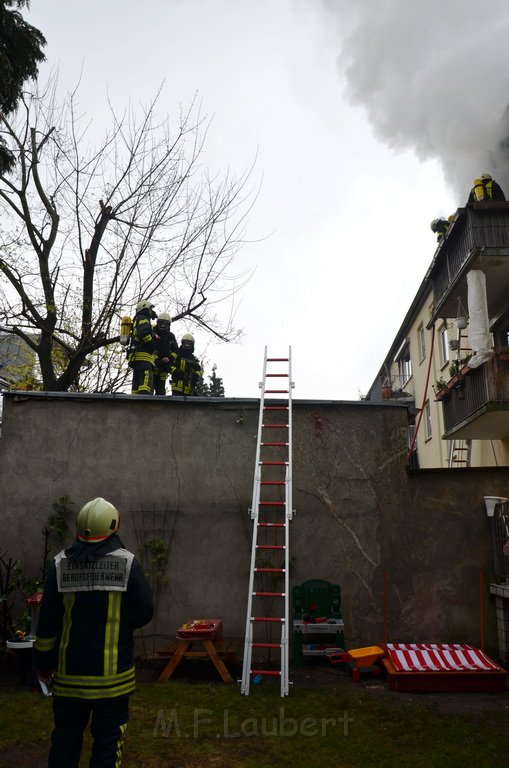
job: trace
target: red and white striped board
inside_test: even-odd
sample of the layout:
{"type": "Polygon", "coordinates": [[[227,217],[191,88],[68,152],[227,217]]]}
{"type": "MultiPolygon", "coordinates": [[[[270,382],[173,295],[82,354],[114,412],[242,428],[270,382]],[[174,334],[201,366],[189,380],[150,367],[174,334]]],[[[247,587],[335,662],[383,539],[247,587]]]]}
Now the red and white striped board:
{"type": "Polygon", "coordinates": [[[502,669],[479,649],[467,644],[446,644],[388,643],[387,652],[395,670],[399,672],[459,672],[498,671],[502,669]]]}

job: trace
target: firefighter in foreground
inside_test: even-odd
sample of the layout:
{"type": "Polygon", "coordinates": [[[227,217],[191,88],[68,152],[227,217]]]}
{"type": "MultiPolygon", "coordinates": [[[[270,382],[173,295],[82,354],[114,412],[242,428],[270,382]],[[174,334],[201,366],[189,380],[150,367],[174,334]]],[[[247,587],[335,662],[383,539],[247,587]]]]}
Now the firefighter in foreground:
{"type": "Polygon", "coordinates": [[[151,395],[153,391],[154,371],[156,355],[156,343],[152,327],[151,320],[156,319],[157,315],[154,311],[154,305],[147,299],[140,301],[136,306],[136,313],[133,320],[131,336],[127,359],[129,366],[133,369],[132,394],[146,394],[151,395]]]}
{"type": "Polygon", "coordinates": [[[119,511],[104,498],[96,498],[86,504],[77,515],[77,538],[69,547],[58,554],[49,568],[40,611],[35,647],[35,663],[40,681],[52,685],[54,722],[48,768],[78,768],[84,731],[91,715],[90,727],[93,743],[90,768],[107,768],[121,765],[123,743],[128,720],[129,696],[135,689],[133,630],[148,623],[153,616],[153,601],[151,592],[139,562],[123,545],[117,533],[119,526],[119,511]]]}
{"type": "Polygon", "coordinates": [[[157,322],[153,330],[156,348],[155,364],[154,371],[154,395],[166,395],[166,381],[171,370],[172,362],[172,353],[178,353],[178,344],[174,335],[170,330],[171,322],[171,318],[169,314],[165,313],[158,314],[157,322]]]}
{"type": "Polygon", "coordinates": [[[194,355],[194,349],[195,343],[194,338],[191,334],[187,334],[182,337],[181,344],[177,352],[172,354],[172,372],[171,387],[173,396],[192,396],[197,394],[197,388],[202,380],[203,372],[200,362],[194,355]]]}

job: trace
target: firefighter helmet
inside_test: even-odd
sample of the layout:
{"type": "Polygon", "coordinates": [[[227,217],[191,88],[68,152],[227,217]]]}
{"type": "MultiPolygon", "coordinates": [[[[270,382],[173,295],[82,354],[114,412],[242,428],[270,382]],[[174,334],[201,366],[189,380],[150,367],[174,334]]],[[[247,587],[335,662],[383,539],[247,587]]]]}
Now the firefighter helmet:
{"type": "Polygon", "coordinates": [[[144,299],[140,301],[139,301],[137,305],[136,306],[136,311],[137,313],[141,311],[146,309],[150,310],[153,309],[154,305],[150,300],[144,299]]]}
{"type": "Polygon", "coordinates": [[[195,342],[194,337],[190,334],[185,334],[182,338],[181,344],[184,349],[189,349],[194,352],[194,348],[195,342]]]}
{"type": "Polygon", "coordinates": [[[488,181],[492,180],[492,176],[491,175],[487,173],[483,173],[482,175],[481,173],[480,179],[484,181],[488,181]]]}
{"type": "Polygon", "coordinates": [[[158,321],[165,320],[163,321],[167,321],[171,323],[171,317],[168,313],[164,312],[158,315],[158,321]]]}
{"type": "Polygon", "coordinates": [[[436,232],[438,224],[439,224],[440,220],[441,219],[435,219],[430,223],[430,227],[433,232],[436,232]]]}
{"type": "Polygon", "coordinates": [[[77,523],[77,538],[83,542],[95,543],[105,540],[119,529],[120,519],[119,512],[111,503],[100,497],[90,501],[83,506],[78,514],[77,523]]]}

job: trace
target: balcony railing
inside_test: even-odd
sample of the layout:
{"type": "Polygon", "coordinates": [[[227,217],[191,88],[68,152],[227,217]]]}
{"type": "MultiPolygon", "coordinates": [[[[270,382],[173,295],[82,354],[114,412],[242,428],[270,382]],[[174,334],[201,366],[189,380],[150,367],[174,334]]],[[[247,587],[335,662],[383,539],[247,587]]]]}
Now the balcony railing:
{"type": "Polygon", "coordinates": [[[504,249],[509,251],[509,203],[495,203],[479,204],[458,209],[456,219],[437,250],[434,263],[430,270],[429,276],[432,284],[436,316],[457,316],[444,310],[444,303],[448,293],[466,267],[472,268],[474,259],[482,253],[490,252],[494,254],[504,249]]]}
{"type": "Polygon", "coordinates": [[[381,389],[381,395],[382,399],[414,399],[414,385],[412,377],[408,378],[398,375],[393,375],[388,379],[384,379],[381,389]]]}
{"type": "MultiPolygon", "coordinates": [[[[437,393],[437,399],[442,401],[445,436],[453,435],[456,430],[484,414],[489,410],[503,410],[507,412],[509,408],[509,359],[507,354],[503,353],[495,356],[479,367],[472,369],[466,367],[449,381],[446,386],[437,393]]],[[[501,436],[493,434],[494,438],[501,436]]]]}

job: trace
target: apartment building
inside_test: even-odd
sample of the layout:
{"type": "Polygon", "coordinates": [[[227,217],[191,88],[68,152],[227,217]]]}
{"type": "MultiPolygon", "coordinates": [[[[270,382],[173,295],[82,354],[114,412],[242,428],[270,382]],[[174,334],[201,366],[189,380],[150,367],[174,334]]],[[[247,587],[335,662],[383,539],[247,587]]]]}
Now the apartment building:
{"type": "Polygon", "coordinates": [[[474,203],[458,209],[445,237],[439,243],[430,266],[372,385],[366,395],[367,399],[407,402],[409,425],[408,433],[409,465],[423,467],[509,466],[509,203],[491,201],[474,203]]]}

